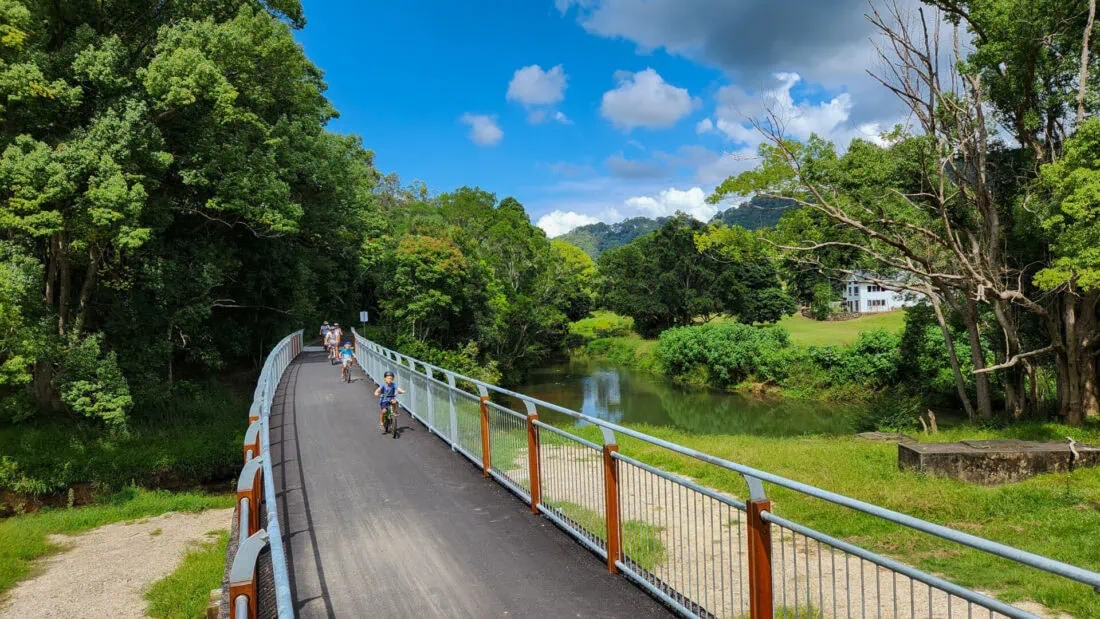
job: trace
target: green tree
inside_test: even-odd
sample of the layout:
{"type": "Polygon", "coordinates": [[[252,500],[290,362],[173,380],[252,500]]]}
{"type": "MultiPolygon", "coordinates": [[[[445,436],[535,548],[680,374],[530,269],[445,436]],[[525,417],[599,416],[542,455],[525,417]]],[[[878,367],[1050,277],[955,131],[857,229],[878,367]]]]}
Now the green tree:
{"type": "Polygon", "coordinates": [[[602,302],[613,311],[634,318],[636,327],[643,335],[652,336],[672,326],[690,324],[699,318],[706,319],[723,314],[737,317],[744,322],[772,322],[794,311],[795,303],[780,290],[775,270],[761,253],[757,244],[747,247],[732,241],[727,237],[752,238],[744,229],[720,227],[708,234],[706,225],[682,214],[668,220],[654,233],[641,237],[628,245],[601,254],[599,265],[602,302]],[[711,252],[716,247],[721,247],[721,251],[711,252]],[[720,234],[723,240],[713,240],[720,234]]]}

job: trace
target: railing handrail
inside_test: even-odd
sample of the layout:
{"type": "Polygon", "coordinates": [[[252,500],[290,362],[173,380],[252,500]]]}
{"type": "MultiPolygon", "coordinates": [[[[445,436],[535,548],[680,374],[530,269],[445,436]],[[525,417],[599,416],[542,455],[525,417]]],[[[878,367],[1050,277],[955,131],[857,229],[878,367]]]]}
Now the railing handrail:
{"type": "Polygon", "coordinates": [[[230,583],[230,615],[235,619],[243,619],[242,614],[253,616],[257,613],[256,586],[256,561],[259,554],[256,543],[267,545],[269,549],[275,590],[276,612],[279,619],[294,619],[294,609],[278,513],[277,497],[274,486],[270,433],[270,416],[274,396],[282,376],[302,347],[303,330],[299,330],[280,340],[267,356],[261,369],[250,410],[250,425],[244,440],[245,463],[238,485],[238,547],[232,562],[234,569],[251,574],[246,588],[238,589],[230,583]],[[266,529],[258,529],[259,503],[262,497],[267,517],[266,529]],[[247,557],[241,554],[246,540],[250,540],[247,557]],[[262,493],[254,482],[257,475],[261,477],[262,493]],[[253,450],[258,439],[259,454],[253,450]]]}
{"type": "Polygon", "coordinates": [[[410,362],[409,369],[416,372],[415,363],[487,390],[511,397],[669,450],[741,474],[748,482],[766,482],[864,513],[919,531],[1088,585],[1100,593],[1100,574],[1083,568],[924,520],[843,495],[702,452],[607,421],[448,370],[392,350],[365,338],[352,328],[355,337],[379,348],[384,353],[391,353],[410,362]]]}

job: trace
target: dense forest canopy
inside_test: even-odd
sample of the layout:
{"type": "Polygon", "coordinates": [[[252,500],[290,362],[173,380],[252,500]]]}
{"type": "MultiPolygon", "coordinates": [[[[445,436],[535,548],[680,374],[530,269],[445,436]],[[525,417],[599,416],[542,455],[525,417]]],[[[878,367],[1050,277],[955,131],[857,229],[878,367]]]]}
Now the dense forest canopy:
{"type": "Polygon", "coordinates": [[[0,418],[17,420],[58,411],[124,428],[130,414],[148,414],[189,380],[243,365],[254,367],[272,344],[292,329],[355,316],[359,308],[375,309],[382,320],[403,327],[393,337],[416,343],[427,356],[442,353],[504,373],[536,362],[562,340],[567,320],[587,312],[591,303],[590,269],[592,261],[552,244],[529,221],[520,203],[472,189],[431,197],[423,187],[401,188],[395,177],[381,178],[359,137],[332,133],[325,126],[337,114],[324,95],[322,72],[307,59],[291,32],[305,23],[297,0],[128,1],[60,3],[0,0],[0,143],[0,418]]]}

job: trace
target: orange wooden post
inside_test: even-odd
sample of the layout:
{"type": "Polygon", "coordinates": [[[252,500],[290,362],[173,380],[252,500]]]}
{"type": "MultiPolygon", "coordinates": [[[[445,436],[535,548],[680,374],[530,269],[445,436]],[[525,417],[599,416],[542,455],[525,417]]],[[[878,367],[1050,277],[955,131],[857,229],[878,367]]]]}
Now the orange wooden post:
{"type": "Polygon", "coordinates": [[[541,502],[541,483],[539,453],[539,448],[538,429],[533,423],[539,419],[537,414],[528,414],[527,419],[528,457],[529,463],[529,477],[531,500],[531,507],[532,513],[536,514],[540,513],[538,507],[541,502]]]}
{"type": "Polygon", "coordinates": [[[762,517],[762,513],[771,510],[771,502],[765,499],[751,500],[747,506],[748,521],[749,581],[750,597],[749,601],[750,615],[751,619],[773,618],[773,594],[771,560],[772,548],[770,526],[762,517]]]}
{"type": "Polygon", "coordinates": [[[243,583],[230,583],[229,601],[230,619],[251,619],[258,616],[257,603],[257,591],[256,578],[243,583]],[[239,617],[236,611],[236,598],[241,595],[247,596],[248,602],[248,612],[247,617],[239,617]]]}
{"type": "Polygon", "coordinates": [[[612,453],[619,452],[618,444],[604,444],[603,449],[603,457],[605,488],[605,518],[607,530],[607,561],[609,570],[613,575],[618,573],[616,562],[620,558],[621,546],[621,532],[619,502],[619,487],[616,463],[612,453]]]}
{"type": "Polygon", "coordinates": [[[483,473],[484,477],[490,477],[491,459],[489,427],[489,420],[488,415],[489,409],[488,405],[489,399],[489,395],[482,395],[480,399],[481,421],[481,433],[483,464],[483,473]]]}

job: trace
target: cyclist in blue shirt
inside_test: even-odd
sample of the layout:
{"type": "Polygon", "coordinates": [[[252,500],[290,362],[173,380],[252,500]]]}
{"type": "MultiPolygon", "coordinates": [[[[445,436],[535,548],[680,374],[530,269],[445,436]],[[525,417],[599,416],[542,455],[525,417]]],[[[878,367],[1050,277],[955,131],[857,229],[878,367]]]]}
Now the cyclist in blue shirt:
{"type": "Polygon", "coordinates": [[[378,387],[374,393],[375,396],[379,397],[380,411],[379,426],[382,433],[385,433],[385,426],[384,422],[386,410],[391,402],[396,402],[396,395],[407,393],[397,386],[394,381],[394,373],[387,370],[384,374],[384,383],[378,387]]]}
{"type": "Polygon", "coordinates": [[[345,376],[350,370],[350,364],[357,359],[350,341],[345,341],[340,351],[341,368],[341,379],[345,378],[345,376]]]}

